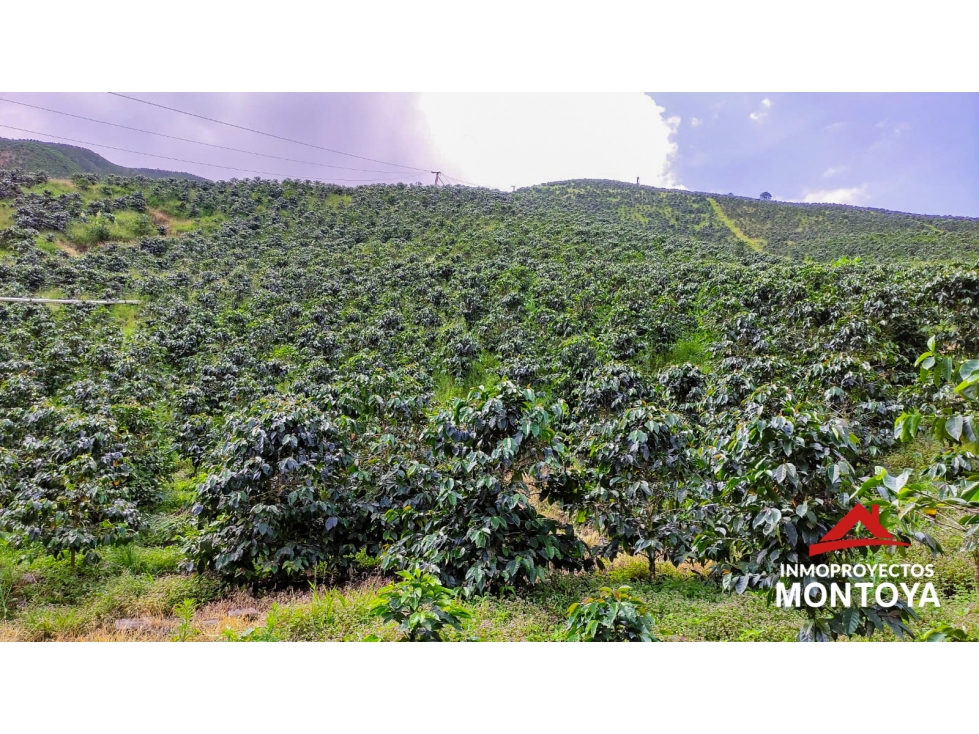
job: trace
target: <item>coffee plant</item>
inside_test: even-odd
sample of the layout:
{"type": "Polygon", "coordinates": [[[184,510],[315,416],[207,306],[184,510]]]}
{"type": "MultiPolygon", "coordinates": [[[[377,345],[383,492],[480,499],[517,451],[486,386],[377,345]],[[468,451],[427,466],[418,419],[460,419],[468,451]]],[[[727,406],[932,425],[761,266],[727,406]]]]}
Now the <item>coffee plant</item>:
{"type": "Polygon", "coordinates": [[[566,626],[567,639],[574,641],[612,642],[652,642],[657,640],[652,631],[654,621],[642,599],[632,594],[629,586],[621,586],[616,589],[602,587],[597,596],[587,598],[579,603],[572,604],[568,611],[568,620],[566,626]]]}
{"type": "Polygon", "coordinates": [[[380,589],[378,600],[371,609],[371,614],[387,622],[395,622],[408,641],[442,641],[442,635],[447,627],[461,630],[465,621],[471,617],[470,613],[456,602],[455,594],[441,585],[435,576],[418,571],[400,571],[401,582],[380,589]]]}

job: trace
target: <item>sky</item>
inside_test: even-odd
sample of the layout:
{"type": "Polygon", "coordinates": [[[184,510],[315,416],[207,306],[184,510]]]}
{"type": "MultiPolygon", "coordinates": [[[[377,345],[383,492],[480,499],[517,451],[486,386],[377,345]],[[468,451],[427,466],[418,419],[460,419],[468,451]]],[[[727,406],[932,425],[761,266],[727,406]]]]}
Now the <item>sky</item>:
{"type": "Polygon", "coordinates": [[[669,170],[687,189],[754,196],[768,190],[778,200],[841,203],[923,213],[979,216],[979,94],[929,94],[907,93],[877,94],[651,94],[670,116],[681,119],[673,139],[678,148],[669,170]]]}
{"type": "Polygon", "coordinates": [[[757,196],[765,190],[781,201],[831,202],[922,213],[979,216],[979,94],[731,93],[533,94],[125,94],[147,101],[280,136],[275,138],[105,93],[0,93],[1,137],[47,140],[88,147],[119,165],[187,171],[213,179],[259,176],[322,179],[350,185],[375,182],[434,182],[436,169],[448,183],[467,183],[503,189],[572,178],[602,178],[697,191],[757,196]],[[111,122],[159,135],[92,122],[111,122]]]}

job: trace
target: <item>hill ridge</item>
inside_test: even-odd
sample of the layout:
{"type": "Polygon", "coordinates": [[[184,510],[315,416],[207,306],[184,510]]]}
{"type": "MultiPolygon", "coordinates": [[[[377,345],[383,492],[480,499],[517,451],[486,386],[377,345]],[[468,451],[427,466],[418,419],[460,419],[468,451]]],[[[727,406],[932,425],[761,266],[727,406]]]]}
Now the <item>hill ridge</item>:
{"type": "Polygon", "coordinates": [[[726,199],[734,199],[772,205],[811,208],[827,207],[876,212],[914,217],[921,217],[979,222],[979,217],[965,215],[937,214],[922,212],[909,212],[901,210],[830,202],[804,202],[778,199],[764,200],[750,196],[738,194],[691,190],[686,188],[672,187],[659,187],[646,184],[639,184],[611,179],[579,178],[545,182],[516,189],[514,194],[536,188],[585,183],[592,184],[609,184],[626,189],[632,189],[679,193],[705,197],[714,197],[726,199]]]}
{"type": "Polygon", "coordinates": [[[67,177],[80,173],[111,174],[122,176],[144,176],[151,179],[168,178],[172,177],[206,182],[206,178],[189,173],[149,168],[131,168],[115,164],[99,154],[87,148],[65,144],[28,139],[12,139],[0,137],[0,168],[15,168],[46,173],[53,177],[67,177]]]}

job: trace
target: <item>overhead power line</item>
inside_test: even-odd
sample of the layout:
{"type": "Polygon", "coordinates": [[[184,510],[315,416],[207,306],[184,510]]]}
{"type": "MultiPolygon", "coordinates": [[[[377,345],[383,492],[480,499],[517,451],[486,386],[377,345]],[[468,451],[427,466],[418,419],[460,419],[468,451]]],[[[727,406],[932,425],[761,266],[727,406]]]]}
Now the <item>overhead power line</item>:
{"type": "Polygon", "coordinates": [[[449,179],[450,182],[454,181],[460,184],[471,187],[475,188],[479,187],[477,185],[461,179],[457,177],[451,176],[441,172],[441,179],[449,179]]]}
{"type": "Polygon", "coordinates": [[[277,160],[327,168],[361,172],[397,174],[399,172],[386,170],[355,168],[294,159],[220,145],[142,129],[130,126],[49,108],[20,101],[0,97],[0,101],[27,107],[87,121],[165,138],[219,149],[233,152],[249,154],[277,160]]]}
{"type": "Polygon", "coordinates": [[[237,129],[292,143],[337,154],[385,165],[408,169],[417,172],[434,173],[425,169],[358,155],[282,136],[194,113],[141,99],[124,94],[108,92],[108,94],[140,103],[205,120],[237,129]]]}
{"type": "Polygon", "coordinates": [[[81,299],[61,299],[39,298],[5,297],[0,297],[0,302],[46,303],[47,304],[84,304],[107,305],[130,304],[137,305],[141,303],[139,300],[103,300],[81,299]]]}
{"type": "Polygon", "coordinates": [[[286,174],[248,169],[184,159],[109,146],[47,133],[8,125],[0,123],[0,127],[36,135],[42,135],[58,139],[98,148],[102,148],[195,165],[199,165],[281,178],[306,179],[329,183],[340,181],[345,182],[382,183],[404,179],[414,175],[410,173],[396,174],[384,179],[348,179],[336,178],[328,179],[309,177],[294,177],[286,174]]]}

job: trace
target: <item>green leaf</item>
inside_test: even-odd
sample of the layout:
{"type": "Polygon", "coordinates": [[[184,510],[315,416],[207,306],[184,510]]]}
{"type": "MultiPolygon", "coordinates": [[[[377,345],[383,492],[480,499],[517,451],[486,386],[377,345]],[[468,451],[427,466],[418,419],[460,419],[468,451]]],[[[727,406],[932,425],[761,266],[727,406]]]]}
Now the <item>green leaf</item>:
{"type": "Polygon", "coordinates": [[[790,546],[793,547],[797,544],[798,538],[798,532],[795,526],[790,522],[786,522],[783,526],[787,541],[790,546]]]}
{"type": "Polygon", "coordinates": [[[962,416],[953,416],[945,421],[945,430],[948,436],[957,442],[961,439],[963,427],[963,420],[962,416]]]}
{"type": "Polygon", "coordinates": [[[960,366],[959,371],[960,378],[964,380],[968,379],[973,373],[979,372],[979,359],[969,359],[960,366]]]}
{"type": "Polygon", "coordinates": [[[953,373],[953,364],[951,358],[946,357],[941,360],[939,367],[942,377],[946,382],[951,381],[953,373]]]}
{"type": "Polygon", "coordinates": [[[907,482],[910,475],[910,470],[905,470],[901,475],[895,476],[886,473],[883,480],[883,484],[888,488],[896,492],[903,488],[907,482]]]}
{"type": "Polygon", "coordinates": [[[841,615],[842,628],[847,637],[855,633],[860,624],[860,618],[859,609],[851,607],[844,610],[841,615]]]}

